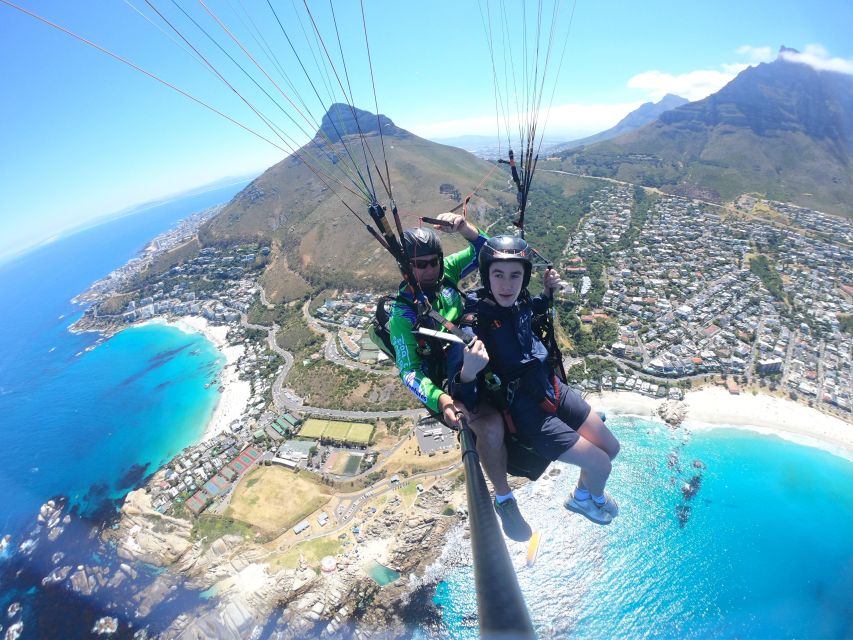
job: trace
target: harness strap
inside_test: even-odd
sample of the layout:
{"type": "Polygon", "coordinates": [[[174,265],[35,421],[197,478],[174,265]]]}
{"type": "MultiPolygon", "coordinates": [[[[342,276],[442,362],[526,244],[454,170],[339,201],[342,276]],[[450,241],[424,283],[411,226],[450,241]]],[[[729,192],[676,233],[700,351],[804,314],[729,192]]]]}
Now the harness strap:
{"type": "Polygon", "coordinates": [[[511,414],[508,408],[502,410],[503,417],[504,419],[505,431],[510,434],[517,434],[517,429],[511,416],[511,414]]]}
{"type": "Polygon", "coordinates": [[[560,400],[560,394],[557,376],[552,373],[552,385],[554,390],[555,398],[552,402],[547,396],[539,403],[541,408],[548,413],[556,415],[560,400]]]}

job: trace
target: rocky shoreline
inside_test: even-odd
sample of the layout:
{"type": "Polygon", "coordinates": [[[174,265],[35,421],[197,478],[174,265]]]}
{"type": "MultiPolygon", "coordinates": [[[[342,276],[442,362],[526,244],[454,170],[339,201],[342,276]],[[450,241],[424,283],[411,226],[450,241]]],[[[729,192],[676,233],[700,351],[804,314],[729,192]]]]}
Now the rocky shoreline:
{"type": "Polygon", "coordinates": [[[664,401],[656,409],[657,414],[669,425],[675,427],[681,425],[687,416],[688,408],[683,402],[675,401],[664,401]]]}
{"type": "Polygon", "coordinates": [[[410,636],[413,607],[437,623],[440,617],[431,604],[432,582],[423,575],[443,550],[448,529],[463,522],[463,516],[443,514],[455,490],[451,481],[444,478],[420,495],[411,509],[405,512],[399,502],[390,501],[364,531],[365,542],[380,542],[388,550],[385,564],[402,576],[383,588],[365,574],[358,546],[336,555],[332,571],[316,570],[301,561],[298,568],[274,570],[268,562],[269,548],[234,535],[224,535],[208,545],[192,539],[192,522],[155,512],[145,488],[128,493],[118,524],[104,531],[103,538],[115,544],[119,557],[126,560],[128,567],[140,561],[165,569],[148,588],[135,596],[140,618],[145,616],[169,595],[179,581],[185,579],[187,588],[216,591],[210,608],[178,616],[160,636],[164,638],[244,638],[260,627],[275,629],[272,637],[280,640],[311,637],[401,638],[410,636]]]}

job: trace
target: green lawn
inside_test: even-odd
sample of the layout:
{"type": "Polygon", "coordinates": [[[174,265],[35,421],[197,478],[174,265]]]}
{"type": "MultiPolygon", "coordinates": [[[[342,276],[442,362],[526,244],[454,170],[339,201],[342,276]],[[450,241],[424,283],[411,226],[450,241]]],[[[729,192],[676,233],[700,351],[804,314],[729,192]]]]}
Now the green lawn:
{"type": "Polygon", "coordinates": [[[329,421],[327,423],[327,428],[323,436],[324,438],[340,442],[344,442],[347,441],[347,435],[350,429],[351,424],[347,422],[329,421]]]}
{"type": "Polygon", "coordinates": [[[341,541],[337,539],[322,538],[316,540],[308,541],[297,545],[281,555],[273,558],[270,564],[276,568],[297,568],[299,563],[300,556],[304,556],[307,563],[311,566],[317,566],[322,558],[329,555],[334,556],[342,549],[341,541]]]}
{"type": "Polygon", "coordinates": [[[327,428],[328,421],[310,418],[305,421],[300,430],[299,436],[307,438],[317,439],[321,437],[327,428]]]}
{"type": "Polygon", "coordinates": [[[359,444],[365,445],[369,443],[375,429],[375,425],[362,423],[352,423],[347,437],[348,441],[359,444]]]}

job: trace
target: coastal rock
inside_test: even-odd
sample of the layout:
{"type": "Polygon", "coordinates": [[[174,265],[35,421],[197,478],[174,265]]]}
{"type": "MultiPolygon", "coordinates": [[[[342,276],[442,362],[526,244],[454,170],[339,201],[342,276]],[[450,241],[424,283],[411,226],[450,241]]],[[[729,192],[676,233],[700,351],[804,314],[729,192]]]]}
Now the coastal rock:
{"type": "Polygon", "coordinates": [[[86,571],[85,567],[80,565],[70,579],[72,589],[76,592],[89,597],[97,588],[97,582],[94,576],[90,576],[86,571]]]}
{"type": "Polygon", "coordinates": [[[24,626],[22,621],[19,621],[9,626],[4,637],[7,640],[17,640],[20,636],[23,630],[23,626],[24,626]]]}
{"type": "Polygon", "coordinates": [[[168,595],[176,589],[179,578],[168,571],[159,575],[148,587],[133,595],[132,599],[137,603],[137,613],[138,617],[143,618],[147,617],[155,607],[164,601],[168,595]]]}
{"type": "Polygon", "coordinates": [[[139,561],[159,566],[170,566],[182,558],[194,546],[190,539],[192,524],[187,521],[161,514],[152,508],[149,495],[143,488],[129,493],[121,510],[122,516],[118,528],[105,531],[104,535],[115,540],[118,548],[117,553],[124,560],[139,561]]]}
{"type": "Polygon", "coordinates": [[[110,635],[116,632],[118,628],[118,620],[113,617],[108,616],[100,618],[96,621],[91,632],[101,635],[110,635]]]}
{"type": "Polygon", "coordinates": [[[260,615],[268,615],[269,611],[256,611],[241,597],[232,597],[213,608],[198,612],[194,612],[193,616],[181,615],[159,637],[165,640],[179,639],[206,640],[212,638],[227,640],[240,640],[252,637],[259,631],[263,619],[260,615]]]}
{"type": "Polygon", "coordinates": [[[53,500],[49,500],[42,505],[41,505],[37,519],[39,523],[47,523],[56,516],[59,510],[55,501],[53,500]]]}
{"type": "Polygon", "coordinates": [[[658,415],[668,424],[672,426],[679,426],[685,418],[687,413],[687,407],[684,403],[676,401],[663,401],[657,410],[658,415]]]}
{"type": "Polygon", "coordinates": [[[42,584],[44,585],[53,583],[60,582],[66,579],[71,570],[71,566],[66,566],[52,570],[47,576],[42,579],[42,584]]]}
{"type": "MultiPolygon", "coordinates": [[[[404,512],[399,504],[388,504],[363,529],[364,544],[354,545],[334,558],[338,570],[327,574],[303,564],[297,569],[284,569],[270,575],[267,563],[268,550],[237,535],[227,535],[209,542],[191,542],[192,523],[153,511],[150,494],[141,489],[128,494],[117,528],[104,531],[104,538],[116,543],[119,556],[128,560],[112,577],[111,584],[126,584],[126,576],[133,577],[132,561],[142,561],[171,568],[157,577],[152,584],[133,597],[139,617],[145,617],[171,594],[179,583],[198,589],[216,588],[216,597],[207,605],[189,615],[180,615],[160,636],[164,638],[247,638],[268,623],[267,619],[276,609],[282,612],[270,637],[284,640],[307,637],[332,637],[341,634],[367,638],[381,632],[383,638],[406,637],[406,606],[429,590],[427,577],[413,595],[410,581],[402,579],[380,588],[363,570],[370,549],[382,548],[380,562],[408,576],[423,575],[442,550],[447,530],[460,519],[446,514],[448,505],[460,501],[451,480],[440,480],[419,496],[412,512],[404,512]]],[[[418,609],[432,607],[429,597],[418,609]]]]}
{"type": "Polygon", "coordinates": [[[126,563],[122,563],[119,568],[131,578],[131,579],[136,580],[138,575],[135,569],[126,563]]]}
{"type": "Polygon", "coordinates": [[[112,578],[108,581],[107,586],[112,589],[118,588],[127,578],[127,574],[121,571],[116,571],[112,578]]]}

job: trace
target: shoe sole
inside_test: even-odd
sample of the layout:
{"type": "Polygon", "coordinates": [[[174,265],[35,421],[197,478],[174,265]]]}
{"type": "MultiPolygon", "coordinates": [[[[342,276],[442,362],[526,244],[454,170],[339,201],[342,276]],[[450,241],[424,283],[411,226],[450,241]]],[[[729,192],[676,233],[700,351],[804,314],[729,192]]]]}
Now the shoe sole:
{"type": "Polygon", "coordinates": [[[600,520],[593,517],[586,511],[577,506],[573,506],[572,501],[568,501],[564,503],[564,507],[568,510],[583,516],[592,522],[596,524],[604,526],[609,525],[613,519],[612,515],[609,520],[600,520]]]}

